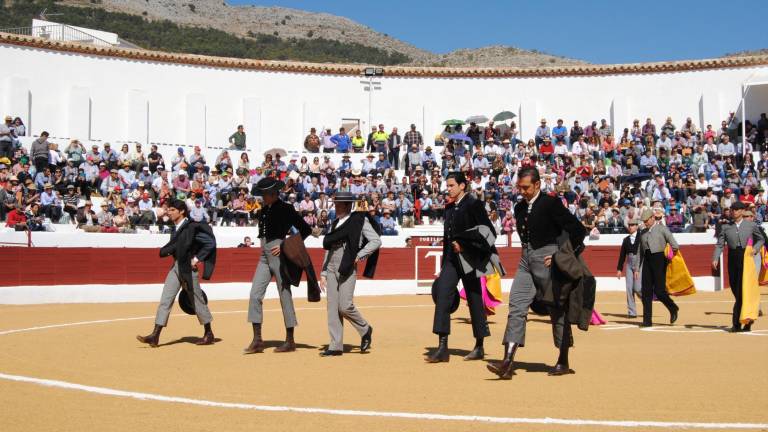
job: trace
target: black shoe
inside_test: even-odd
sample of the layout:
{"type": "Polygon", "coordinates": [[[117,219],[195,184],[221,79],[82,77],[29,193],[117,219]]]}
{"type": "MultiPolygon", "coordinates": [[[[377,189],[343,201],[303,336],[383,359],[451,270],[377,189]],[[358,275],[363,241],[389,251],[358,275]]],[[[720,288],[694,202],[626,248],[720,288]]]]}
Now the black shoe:
{"type": "Polygon", "coordinates": [[[670,324],[674,324],[677,321],[679,308],[675,308],[674,310],[670,312],[670,324]]]}
{"type": "Polygon", "coordinates": [[[444,335],[439,337],[439,345],[437,349],[429,356],[425,357],[425,361],[428,363],[433,363],[448,362],[450,357],[449,356],[447,342],[448,344],[448,336],[444,335]]]}
{"type": "Polygon", "coordinates": [[[751,327],[752,323],[750,321],[750,323],[745,325],[742,329],[742,332],[751,332],[751,327]]]}
{"type": "Polygon", "coordinates": [[[339,356],[340,356],[344,353],[343,352],[339,350],[333,350],[327,349],[318,354],[322,357],[339,356]]]}
{"type": "Polygon", "coordinates": [[[642,323],[641,323],[639,327],[643,328],[652,327],[652,323],[644,322],[642,323]]]}
{"type": "Polygon", "coordinates": [[[575,372],[566,365],[562,364],[556,364],[554,368],[551,369],[548,373],[549,376],[558,376],[570,374],[574,374],[575,372]]]}
{"type": "Polygon", "coordinates": [[[363,335],[361,341],[360,345],[360,349],[361,353],[365,353],[366,352],[370,349],[372,340],[371,338],[372,334],[372,326],[369,325],[369,328],[365,335],[363,335]]]}
{"type": "Polygon", "coordinates": [[[728,332],[733,333],[738,333],[742,332],[742,330],[740,326],[732,326],[728,331],[728,332]]]}
{"type": "Polygon", "coordinates": [[[469,354],[464,357],[465,362],[466,361],[483,360],[484,358],[484,348],[482,347],[475,347],[469,354]]]}

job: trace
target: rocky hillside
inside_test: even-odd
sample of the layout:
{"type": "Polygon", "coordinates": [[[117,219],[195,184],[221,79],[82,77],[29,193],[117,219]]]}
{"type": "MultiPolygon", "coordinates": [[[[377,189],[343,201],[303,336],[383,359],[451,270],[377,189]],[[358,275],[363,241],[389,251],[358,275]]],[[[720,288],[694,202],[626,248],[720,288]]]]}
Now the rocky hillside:
{"type": "Polygon", "coordinates": [[[573,64],[582,64],[586,62],[510,47],[495,46],[476,49],[462,49],[443,55],[434,54],[343,17],[322,13],[316,13],[280,7],[230,6],[223,0],[61,0],[59,4],[93,7],[99,7],[109,11],[128,13],[143,16],[150,20],[169,20],[180,25],[213,28],[244,37],[255,37],[261,33],[285,39],[292,38],[303,39],[322,38],[348,43],[356,43],[402,54],[412,59],[407,65],[420,66],[472,67],[514,67],[551,66],[573,64]]]}

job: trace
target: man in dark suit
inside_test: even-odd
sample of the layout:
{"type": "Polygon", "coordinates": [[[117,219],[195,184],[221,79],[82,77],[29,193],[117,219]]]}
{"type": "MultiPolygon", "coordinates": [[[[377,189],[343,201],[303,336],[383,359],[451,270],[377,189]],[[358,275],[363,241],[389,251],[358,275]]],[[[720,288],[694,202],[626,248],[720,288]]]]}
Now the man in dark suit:
{"type": "Polygon", "coordinates": [[[440,273],[432,288],[432,294],[435,305],[433,332],[439,336],[439,344],[437,349],[424,359],[430,363],[448,362],[449,358],[448,347],[448,337],[450,330],[451,313],[457,309],[459,302],[457,285],[460,279],[465,289],[472,323],[473,334],[476,340],[475,347],[464,359],[469,360],[480,360],[484,358],[483,341],[490,333],[486,318],[479,278],[483,275],[493,273],[494,268],[504,274],[494,245],[496,233],[489,219],[483,203],[474,198],[467,190],[468,183],[463,173],[453,172],[447,176],[446,183],[450,204],[446,205],[445,216],[442,264],[440,273]]]}
{"type": "Polygon", "coordinates": [[[299,231],[303,240],[311,234],[311,228],[298,213],[292,205],[282,201],[279,196],[280,190],[284,187],[284,183],[271,177],[261,179],[256,185],[256,189],[263,197],[264,206],[259,215],[259,236],[261,251],[260,259],[253,279],[248,310],[248,321],[252,323],[253,331],[253,340],[244,350],[245,354],[262,353],[265,347],[262,337],[263,301],[267,288],[274,276],[276,281],[286,330],[286,338],[283,344],[275,348],[275,352],[292,352],[296,350],[294,338],[294,329],[297,323],[290,287],[290,281],[284,280],[281,270],[281,245],[293,227],[299,231]]]}
{"type": "Polygon", "coordinates": [[[728,250],[728,262],[729,282],[735,301],[732,313],[732,327],[730,331],[735,333],[743,331],[747,332],[751,330],[751,323],[747,324],[742,328],[740,320],[740,315],[742,304],[742,285],[745,249],[749,240],[753,241],[753,253],[758,254],[764,243],[763,231],[758,224],[743,217],[747,205],[741,202],[736,202],[731,207],[733,218],[729,223],[723,225],[720,231],[713,257],[712,265],[714,269],[718,268],[720,255],[727,244],[728,250]]]}
{"type": "MultiPolygon", "coordinates": [[[[510,293],[508,322],[504,337],[505,354],[502,363],[488,363],[488,369],[503,379],[510,379],[514,373],[514,356],[518,347],[524,346],[527,315],[530,307],[538,293],[543,293],[552,282],[551,266],[553,254],[558,250],[558,239],[565,231],[577,256],[584,248],[583,242],[586,232],[584,226],[563,205],[561,199],[542,193],[539,171],[532,167],[521,168],[518,174],[517,187],[523,198],[513,209],[521,241],[522,254],[510,293]]],[[[557,375],[573,373],[568,364],[568,350],[572,342],[570,327],[564,312],[551,308],[551,314],[555,344],[561,350],[556,365],[548,374],[557,375]]]]}
{"type": "Polygon", "coordinates": [[[157,348],[162,328],[166,326],[173,303],[180,289],[184,288],[185,292],[181,294],[194,297],[194,309],[199,321],[204,327],[204,337],[196,342],[197,345],[209,345],[214,343],[214,337],[211,327],[212,317],[205,300],[204,295],[199,283],[197,264],[202,262],[204,266],[203,279],[209,280],[212,275],[215,264],[216,250],[216,242],[212,230],[208,225],[195,222],[188,218],[188,210],[184,201],[175,200],[170,203],[168,210],[168,216],[175,226],[170,242],[161,248],[160,257],[174,256],[174,264],[168,273],[164,285],[160,303],[157,310],[154,331],[149,335],[136,337],[141,342],[157,348]]]}

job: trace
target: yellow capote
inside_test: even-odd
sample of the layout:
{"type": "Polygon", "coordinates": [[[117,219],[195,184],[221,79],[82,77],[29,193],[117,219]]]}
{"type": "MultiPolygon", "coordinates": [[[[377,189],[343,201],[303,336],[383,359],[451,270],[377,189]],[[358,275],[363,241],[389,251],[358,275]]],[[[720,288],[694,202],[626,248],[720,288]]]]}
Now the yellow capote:
{"type": "Polygon", "coordinates": [[[753,255],[754,255],[751,238],[744,252],[744,264],[742,278],[742,305],[740,313],[740,322],[743,324],[749,324],[757,319],[759,312],[760,293],[758,279],[758,274],[753,255]]]}
{"type": "Polygon", "coordinates": [[[489,275],[485,275],[485,284],[488,295],[491,301],[486,301],[486,310],[489,315],[495,314],[495,308],[497,305],[502,303],[501,276],[499,272],[495,269],[494,273],[489,275]]]}
{"type": "MultiPolygon", "coordinates": [[[[682,296],[691,295],[696,293],[694,282],[680,251],[678,250],[672,256],[667,266],[666,279],[666,288],[668,293],[672,296],[682,296]]],[[[665,249],[665,256],[670,257],[671,253],[671,249],[668,244],[665,249]]]]}

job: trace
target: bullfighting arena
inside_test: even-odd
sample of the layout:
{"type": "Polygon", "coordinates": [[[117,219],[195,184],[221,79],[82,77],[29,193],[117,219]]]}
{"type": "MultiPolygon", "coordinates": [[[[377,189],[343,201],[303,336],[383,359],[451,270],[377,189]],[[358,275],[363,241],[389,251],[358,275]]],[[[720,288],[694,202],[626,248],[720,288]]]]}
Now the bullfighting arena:
{"type": "MultiPolygon", "coordinates": [[[[184,430],[188,431],[361,430],[371,431],[414,430],[462,431],[467,430],[655,430],[681,428],[696,430],[768,430],[768,372],[768,329],[760,319],[751,333],[726,334],[733,298],[728,290],[680,298],[681,314],[676,326],[663,324],[641,331],[638,319],[627,319],[623,292],[599,292],[597,308],[609,322],[575,334],[576,342],[570,361],[577,374],[551,378],[545,373],[555,360],[548,320],[530,314],[528,345],[517,354],[517,375],[510,381],[500,381],[487,371],[484,362],[464,362],[461,357],[473,343],[465,304],[454,314],[451,362],[435,365],[425,364],[421,357],[436,341],[430,332],[433,307],[429,296],[366,296],[356,301],[375,329],[371,353],[358,353],[359,336],[347,326],[344,356],[322,359],[317,355],[327,341],[325,304],[298,299],[297,353],[242,355],[241,350],[250,341],[250,327],[246,322],[246,301],[211,301],[217,344],[203,347],[192,344],[202,331],[196,320],[176,309],[157,349],[138,343],[134,337],[151,329],[156,303],[91,304],[0,306],[0,403],[4,408],[0,423],[2,431],[81,430],[184,430]]],[[[265,338],[276,347],[284,336],[279,304],[273,299],[265,303],[265,338]]],[[[506,321],[506,306],[491,321],[492,336],[486,340],[487,360],[498,360],[502,355],[500,341],[506,321]]],[[[653,312],[655,323],[669,322],[666,310],[658,305],[653,312]]],[[[768,292],[762,291],[763,309],[768,292]]]]}

